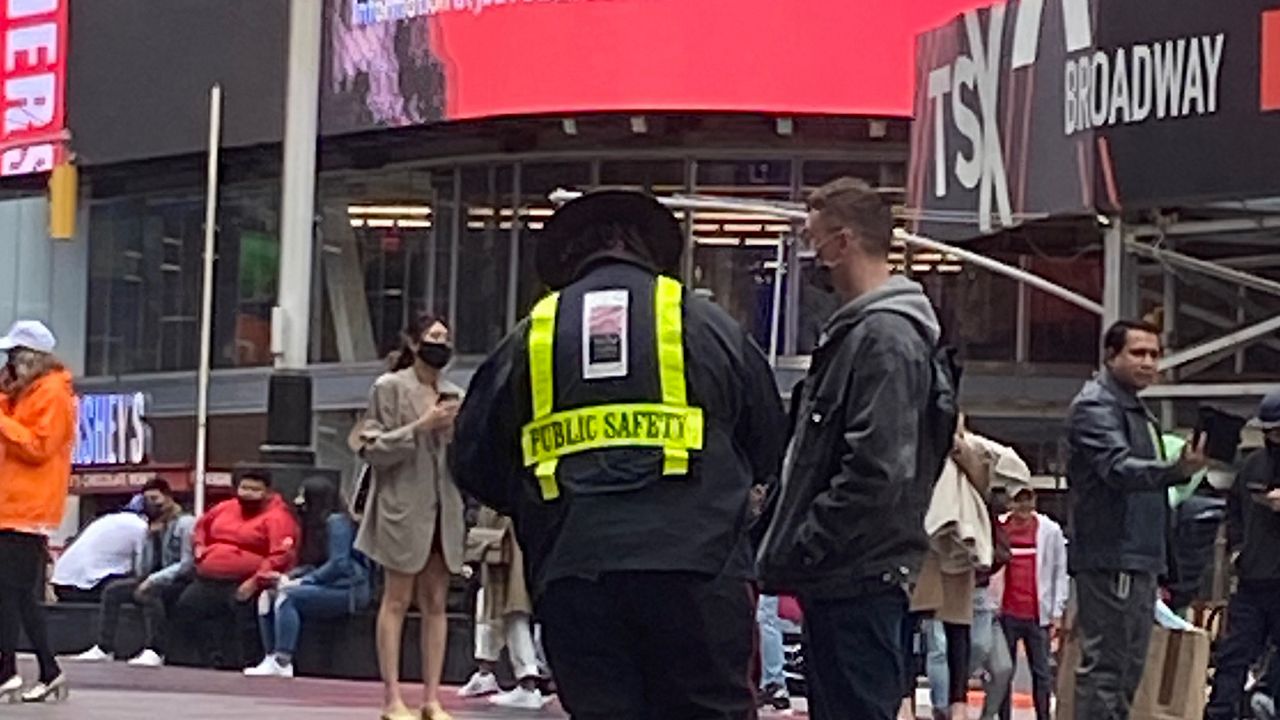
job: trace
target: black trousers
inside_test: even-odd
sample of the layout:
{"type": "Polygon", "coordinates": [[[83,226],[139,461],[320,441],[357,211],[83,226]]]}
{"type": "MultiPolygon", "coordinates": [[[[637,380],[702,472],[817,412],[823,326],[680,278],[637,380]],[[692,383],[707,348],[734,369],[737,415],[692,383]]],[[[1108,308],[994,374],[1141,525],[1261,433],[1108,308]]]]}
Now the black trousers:
{"type": "Polygon", "coordinates": [[[907,653],[903,646],[904,622],[908,616],[908,599],[905,591],[896,585],[886,587],[858,597],[843,599],[822,599],[800,598],[805,619],[804,637],[811,718],[817,720],[893,720],[902,699],[907,653]]]}
{"type": "Polygon", "coordinates": [[[636,572],[604,574],[596,580],[568,579],[552,582],[537,602],[537,614],[542,623],[544,642],[564,707],[575,720],[749,720],[757,717],[752,667],[757,640],[754,591],[745,580],[686,573],[636,572]]]}
{"type": "MultiPolygon", "coordinates": [[[[1244,693],[1244,684],[1249,668],[1260,659],[1270,644],[1280,644],[1280,591],[1273,587],[1250,587],[1244,583],[1228,603],[1226,635],[1220,642],[1217,651],[1213,690],[1205,715],[1206,720],[1233,720],[1238,717],[1244,693]]],[[[1268,687],[1270,693],[1277,693],[1277,687],[1268,687]]],[[[1273,657],[1271,663],[1279,663],[1280,659],[1273,657]]]]}
{"type": "Polygon", "coordinates": [[[47,563],[46,540],[44,536],[0,530],[0,679],[1,683],[17,673],[16,654],[20,629],[24,629],[35,650],[39,666],[39,679],[43,682],[50,682],[62,673],[50,648],[44,610],[37,597],[42,570],[47,563]]]}
{"type": "Polygon", "coordinates": [[[948,699],[951,704],[967,704],[969,678],[971,674],[970,661],[972,642],[972,630],[970,625],[943,623],[946,642],[946,654],[948,673],[948,699]]]}
{"type": "MultiPolygon", "coordinates": [[[[1037,720],[1051,720],[1050,712],[1053,678],[1051,665],[1050,638],[1049,628],[1042,626],[1038,621],[1002,616],[1001,623],[1009,649],[1010,655],[1016,670],[1018,642],[1022,643],[1026,651],[1032,675],[1034,704],[1037,720]]],[[[1011,701],[1007,697],[1001,709],[1001,717],[1007,720],[1011,717],[1011,701]]]]}
{"type": "Polygon", "coordinates": [[[102,592],[99,627],[99,647],[108,653],[114,653],[116,632],[118,627],[121,607],[127,604],[138,606],[142,611],[145,635],[144,648],[153,650],[163,656],[167,649],[167,624],[168,608],[175,603],[188,583],[181,582],[150,589],[145,593],[138,592],[143,579],[137,578],[114,580],[102,592]]]}
{"type": "Polygon", "coordinates": [[[86,590],[74,586],[60,585],[55,585],[53,589],[56,596],[60,602],[71,603],[100,603],[107,587],[118,580],[129,579],[129,575],[112,575],[100,581],[91,588],[86,590]]]}
{"type": "Polygon", "coordinates": [[[231,669],[244,667],[251,658],[260,655],[256,617],[256,597],[243,602],[236,599],[235,595],[241,581],[197,578],[179,594],[174,619],[179,621],[195,640],[204,664],[231,669]]]}
{"type": "Polygon", "coordinates": [[[1081,660],[1077,670],[1076,717],[1082,720],[1129,720],[1134,697],[1141,682],[1152,631],[1158,580],[1154,574],[1097,570],[1079,572],[1074,576],[1078,600],[1078,625],[1080,636],[1081,660]]]}

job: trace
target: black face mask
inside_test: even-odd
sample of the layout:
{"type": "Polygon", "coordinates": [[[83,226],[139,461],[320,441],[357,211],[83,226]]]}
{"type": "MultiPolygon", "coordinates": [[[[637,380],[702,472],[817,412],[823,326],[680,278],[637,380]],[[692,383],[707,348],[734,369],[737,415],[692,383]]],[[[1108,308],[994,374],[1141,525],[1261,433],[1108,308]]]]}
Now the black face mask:
{"type": "Polygon", "coordinates": [[[815,264],[810,277],[810,283],[816,288],[824,293],[831,294],[835,292],[835,288],[832,276],[832,269],[828,266],[820,262],[815,264]]]}
{"type": "Polygon", "coordinates": [[[161,504],[148,502],[144,504],[144,512],[147,517],[152,520],[158,519],[164,516],[165,512],[165,507],[161,504]]]}
{"type": "Polygon", "coordinates": [[[442,343],[424,342],[419,347],[417,352],[418,358],[422,360],[427,366],[436,369],[441,369],[448,365],[452,358],[453,350],[450,346],[442,343]]]}
{"type": "Polygon", "coordinates": [[[242,513],[250,515],[260,512],[264,505],[264,500],[252,500],[241,497],[237,497],[238,501],[241,507],[242,513]]]}

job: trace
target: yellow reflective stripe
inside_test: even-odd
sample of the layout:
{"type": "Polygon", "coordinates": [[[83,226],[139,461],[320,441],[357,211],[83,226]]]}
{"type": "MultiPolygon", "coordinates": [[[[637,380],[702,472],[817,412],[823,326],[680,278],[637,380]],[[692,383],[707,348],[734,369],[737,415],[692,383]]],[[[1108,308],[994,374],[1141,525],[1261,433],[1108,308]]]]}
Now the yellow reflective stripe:
{"type": "Polygon", "coordinates": [[[660,375],[663,403],[674,406],[687,405],[682,320],[682,286],[678,281],[661,275],[657,280],[656,290],[655,313],[657,333],[657,348],[660,367],[660,375]]]}
{"type": "Polygon", "coordinates": [[[544,501],[556,500],[559,496],[559,488],[556,477],[558,465],[558,458],[555,458],[539,463],[536,468],[535,473],[538,479],[541,495],[544,501]]]}
{"type": "Polygon", "coordinates": [[[704,420],[701,408],[682,407],[653,403],[628,403],[592,406],[554,413],[526,424],[522,430],[522,448],[525,466],[537,468],[540,476],[547,463],[566,456],[588,451],[624,447],[665,449],[687,460],[689,450],[702,450],[704,438],[704,420]]]}
{"type": "Polygon", "coordinates": [[[550,414],[554,407],[554,362],[553,358],[555,327],[559,298],[559,293],[554,293],[537,302],[531,315],[531,323],[528,337],[531,387],[533,406],[533,418],[539,418],[550,414]]]}
{"type": "MultiPolygon", "coordinates": [[[[682,407],[687,405],[687,399],[683,339],[682,304],[683,288],[680,282],[665,276],[659,276],[656,281],[655,298],[655,310],[657,345],[663,403],[670,406],[682,407]]],[[[688,473],[689,458],[687,449],[669,446],[664,449],[664,475],[683,475],[688,473]]]]}
{"type": "MultiPolygon", "coordinates": [[[[528,348],[532,404],[532,414],[535,421],[550,415],[554,408],[554,340],[559,294],[554,292],[537,303],[530,316],[531,322],[528,337],[528,348]]],[[[556,480],[557,460],[552,459],[539,465],[536,470],[542,496],[545,502],[559,498],[559,488],[556,480]]]]}

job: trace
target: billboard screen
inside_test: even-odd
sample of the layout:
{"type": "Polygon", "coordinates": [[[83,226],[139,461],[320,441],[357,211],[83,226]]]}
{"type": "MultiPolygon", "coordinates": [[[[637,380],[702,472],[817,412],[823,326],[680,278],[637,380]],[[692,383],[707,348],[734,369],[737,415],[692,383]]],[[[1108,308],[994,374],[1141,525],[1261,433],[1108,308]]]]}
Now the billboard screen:
{"type": "Polygon", "coordinates": [[[3,94],[4,122],[0,143],[0,175],[5,177],[47,171],[62,158],[65,139],[66,53],[68,0],[8,0],[0,10],[0,40],[4,62],[0,72],[0,90],[3,94]]]}
{"type": "Polygon", "coordinates": [[[326,0],[326,44],[322,88],[322,131],[329,133],[506,115],[644,111],[727,111],[909,116],[912,109],[913,47],[915,35],[983,2],[974,0],[475,0],[326,0]]]}
{"type": "Polygon", "coordinates": [[[939,237],[968,238],[1054,215],[1109,213],[1212,202],[1275,197],[1280,189],[1280,39],[1280,9],[1274,0],[1240,0],[1206,11],[1202,0],[1165,0],[1155,14],[1145,4],[1114,0],[1015,0],[970,12],[920,37],[917,50],[916,104],[908,187],[908,212],[917,219],[917,229],[939,237]]]}

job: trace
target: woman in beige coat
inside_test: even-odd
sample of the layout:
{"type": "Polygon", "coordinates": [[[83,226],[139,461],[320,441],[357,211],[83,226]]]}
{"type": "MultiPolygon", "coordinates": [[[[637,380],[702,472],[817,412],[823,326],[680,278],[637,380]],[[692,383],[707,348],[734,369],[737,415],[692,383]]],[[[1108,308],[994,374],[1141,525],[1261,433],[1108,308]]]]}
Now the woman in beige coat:
{"type": "Polygon", "coordinates": [[[515,709],[540,710],[546,702],[538,687],[541,675],[538,649],[532,626],[532,603],[526,586],[523,554],[516,538],[512,520],[484,506],[478,514],[475,531],[468,539],[468,555],[480,565],[481,588],[477,602],[475,656],[478,670],[458,692],[459,696],[468,698],[494,694],[500,692],[495,673],[502,649],[506,647],[517,683],[517,688],[490,699],[495,706],[515,709]]]}
{"type": "Polygon", "coordinates": [[[380,671],[384,684],[383,720],[451,720],[437,701],[447,642],[446,600],[450,576],[462,570],[465,533],[463,500],[449,472],[445,455],[461,399],[460,389],[444,380],[441,373],[452,357],[449,329],[437,317],[421,314],[404,333],[402,349],[392,356],[391,370],[376,380],[360,434],[360,453],[372,468],[373,481],[355,547],[385,569],[385,585],[377,622],[377,645],[380,671]],[[424,699],[421,714],[411,712],[404,704],[399,679],[403,623],[414,596],[415,583],[419,608],[423,612],[422,649],[424,676],[424,699]]]}

